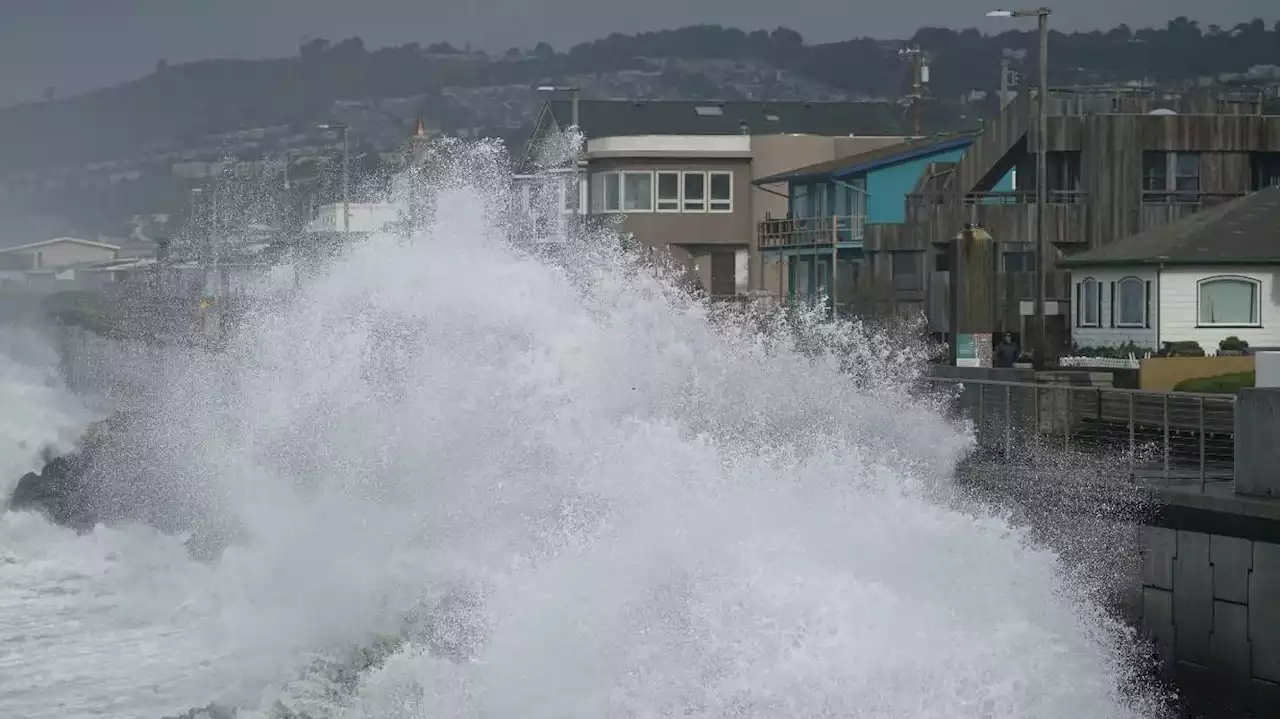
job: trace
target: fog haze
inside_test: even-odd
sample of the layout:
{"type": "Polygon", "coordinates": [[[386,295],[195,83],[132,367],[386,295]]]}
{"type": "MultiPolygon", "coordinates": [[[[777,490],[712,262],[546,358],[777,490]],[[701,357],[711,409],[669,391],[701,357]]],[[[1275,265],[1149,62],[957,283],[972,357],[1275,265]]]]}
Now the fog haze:
{"type": "MultiPolygon", "coordinates": [[[[576,0],[474,0],[463,2],[408,0],[27,0],[4,0],[0,5],[0,106],[38,99],[51,87],[61,97],[147,75],[161,58],[171,63],[219,57],[257,58],[295,54],[299,43],[309,37],[341,38],[359,35],[368,46],[445,41],[490,50],[529,46],[544,39],[559,49],[614,32],[632,32],[713,23],[747,30],[788,26],[802,33],[808,42],[828,42],[859,36],[886,38],[909,37],[919,26],[974,27],[993,34],[1017,24],[983,17],[999,0],[898,0],[892,4],[867,0],[700,0],[650,0],[628,3],[576,0]]],[[[1108,28],[1124,22],[1132,27],[1163,26],[1167,20],[1182,14],[1207,25],[1231,26],[1261,16],[1271,27],[1280,17],[1280,3],[1275,0],[1229,0],[1223,3],[1206,3],[1195,0],[1073,0],[1054,10],[1055,29],[1108,28]]]]}

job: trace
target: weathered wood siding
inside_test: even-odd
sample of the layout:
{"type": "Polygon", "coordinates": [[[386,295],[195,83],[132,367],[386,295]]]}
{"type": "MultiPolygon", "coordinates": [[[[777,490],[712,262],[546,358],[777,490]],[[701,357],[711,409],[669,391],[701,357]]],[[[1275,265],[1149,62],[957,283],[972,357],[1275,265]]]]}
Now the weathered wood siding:
{"type": "Polygon", "coordinates": [[[981,183],[991,185],[999,181],[999,177],[990,177],[993,168],[1024,138],[1034,103],[1028,93],[1020,96],[1003,108],[999,117],[986,125],[982,133],[956,164],[949,190],[958,194],[969,192],[981,183]]]}
{"type": "MultiPolygon", "coordinates": [[[[1168,223],[1249,192],[1252,182],[1251,152],[1280,152],[1280,116],[1259,114],[1257,102],[1239,101],[1224,102],[1207,95],[1106,97],[1054,92],[1048,98],[1045,143],[1047,152],[1079,152],[1079,187],[1075,202],[1048,205],[1046,258],[1058,259],[1064,251],[1072,253],[1102,246],[1127,236],[1168,223]],[[1200,152],[1200,194],[1195,202],[1145,203],[1142,188],[1143,152],[1200,152]],[[1155,109],[1173,110],[1176,115],[1148,115],[1155,109]]],[[[942,180],[922,181],[909,199],[906,224],[902,230],[881,234],[877,244],[867,246],[870,253],[894,250],[925,250],[925,270],[930,274],[928,303],[934,327],[946,321],[932,316],[947,303],[936,295],[945,290],[945,283],[933,273],[935,247],[949,240],[968,222],[977,222],[1009,251],[1015,242],[1025,252],[1035,237],[1036,205],[966,203],[966,196],[986,189],[986,183],[1012,160],[1011,153],[1031,156],[1028,174],[1034,177],[1034,154],[1040,141],[1033,117],[1037,101],[1027,92],[1005,108],[942,180]]],[[[1010,322],[1017,317],[1017,297],[1031,297],[1013,284],[1005,284],[1002,317],[1010,322]]],[[[1070,301],[1070,290],[1063,282],[1061,290],[1049,290],[1046,298],[1070,301]]],[[[1029,184],[1019,172],[1020,190],[1029,184]]]]}

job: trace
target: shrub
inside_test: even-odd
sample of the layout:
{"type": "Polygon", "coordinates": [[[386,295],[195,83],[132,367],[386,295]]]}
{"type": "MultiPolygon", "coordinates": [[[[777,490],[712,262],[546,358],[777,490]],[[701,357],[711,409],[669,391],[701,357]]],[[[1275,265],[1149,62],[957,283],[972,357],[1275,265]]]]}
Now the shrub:
{"type": "Polygon", "coordinates": [[[1175,385],[1174,391],[1210,394],[1234,394],[1241,389],[1255,386],[1256,375],[1254,371],[1229,373],[1210,377],[1185,379],[1175,385]]]}
{"type": "Polygon", "coordinates": [[[1157,356],[1166,357],[1203,357],[1207,355],[1197,341],[1181,341],[1179,342],[1165,342],[1162,349],[1157,356]]]}
{"type": "Polygon", "coordinates": [[[1219,350],[1226,352],[1243,352],[1249,348],[1247,341],[1242,340],[1235,336],[1229,336],[1219,342],[1219,350]]]}
{"type": "Polygon", "coordinates": [[[1122,359],[1127,358],[1131,353],[1134,357],[1143,358],[1150,350],[1133,342],[1127,342],[1120,345],[1094,347],[1090,346],[1073,348],[1073,355],[1080,357],[1102,357],[1122,359]]]}

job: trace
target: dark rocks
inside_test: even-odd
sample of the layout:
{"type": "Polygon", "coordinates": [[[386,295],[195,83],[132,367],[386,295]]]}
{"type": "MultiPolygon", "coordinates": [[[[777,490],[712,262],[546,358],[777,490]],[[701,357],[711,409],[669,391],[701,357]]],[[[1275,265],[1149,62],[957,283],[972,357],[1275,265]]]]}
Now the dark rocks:
{"type": "Polygon", "coordinates": [[[200,561],[215,561],[242,533],[238,525],[183,498],[180,492],[161,492],[162,483],[173,477],[146,466],[136,454],[136,436],[127,431],[127,419],[114,417],[90,427],[77,452],[61,456],[46,455],[44,465],[39,473],[28,473],[19,480],[10,498],[9,510],[42,512],[53,523],[83,532],[92,531],[97,525],[130,522],[144,523],[170,534],[190,533],[185,543],[192,557],[200,561]]]}
{"type": "Polygon", "coordinates": [[[48,460],[40,473],[28,473],[21,478],[14,490],[9,505],[12,510],[42,510],[54,523],[82,530],[90,529],[96,522],[92,512],[87,505],[85,491],[85,460],[79,453],[48,460]]]}

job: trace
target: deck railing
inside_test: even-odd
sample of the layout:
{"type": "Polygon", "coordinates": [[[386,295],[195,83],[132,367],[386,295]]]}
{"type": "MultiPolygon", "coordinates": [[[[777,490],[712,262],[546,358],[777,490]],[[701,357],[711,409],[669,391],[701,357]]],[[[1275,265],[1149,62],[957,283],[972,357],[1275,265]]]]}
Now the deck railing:
{"type": "Polygon", "coordinates": [[[1178,392],[1161,392],[1056,383],[1036,383],[932,377],[931,383],[958,387],[956,409],[973,422],[980,450],[1008,459],[1027,446],[1100,451],[1120,460],[1135,482],[1204,490],[1211,484],[1234,480],[1235,396],[1178,392]]]}
{"type": "Polygon", "coordinates": [[[767,219],[759,223],[757,233],[759,249],[778,249],[819,246],[831,246],[838,243],[857,243],[862,241],[866,219],[863,215],[834,215],[814,217],[775,219],[767,219]]]}

